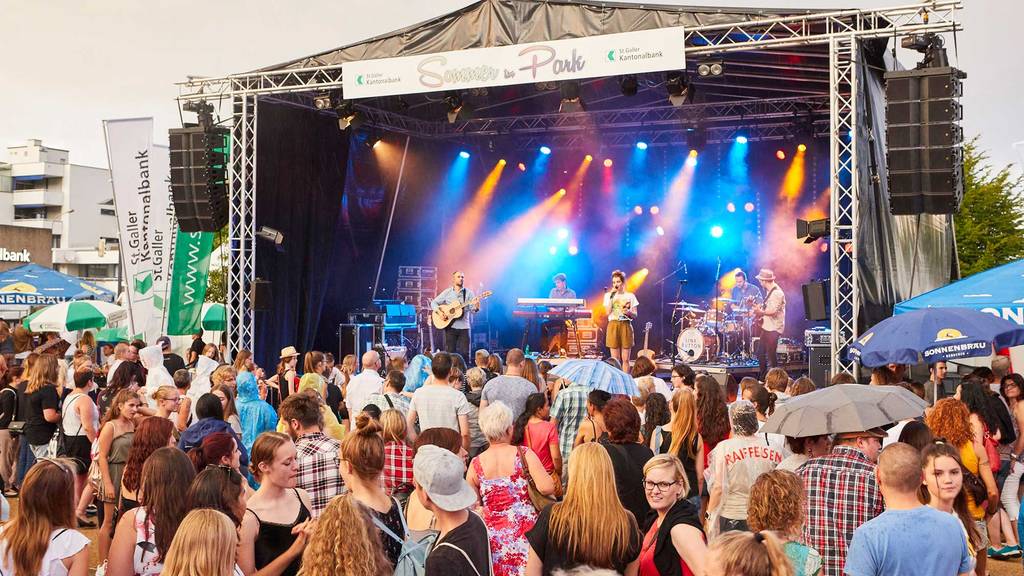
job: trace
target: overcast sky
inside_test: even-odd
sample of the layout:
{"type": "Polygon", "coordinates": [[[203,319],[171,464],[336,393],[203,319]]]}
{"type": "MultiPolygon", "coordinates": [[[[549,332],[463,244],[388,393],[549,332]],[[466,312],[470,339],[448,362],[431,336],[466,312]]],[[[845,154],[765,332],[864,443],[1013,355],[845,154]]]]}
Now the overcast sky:
{"type": "MultiPolygon", "coordinates": [[[[0,147],[39,137],[47,146],[69,149],[72,163],[107,166],[101,123],[102,119],[154,116],[159,134],[180,125],[175,101],[176,83],[188,75],[213,76],[241,72],[309,55],[414,24],[473,3],[465,0],[307,0],[299,2],[272,0],[86,0],[0,0],[0,9],[5,25],[0,41],[0,147]]],[[[1024,73],[1024,60],[1013,46],[1019,23],[1024,20],[1024,0],[966,0],[962,18],[965,30],[956,40],[947,39],[950,60],[968,73],[964,99],[966,135],[981,135],[981,143],[998,165],[1022,161],[1012,143],[1024,140],[1024,117],[1019,110],[1024,73]]],[[[730,0],[726,2],[658,0],[664,4],[829,8],[834,7],[879,7],[909,4],[912,0],[863,0],[852,2],[810,0],[730,0]]],[[[6,159],[6,149],[0,151],[0,160],[6,159]]]]}

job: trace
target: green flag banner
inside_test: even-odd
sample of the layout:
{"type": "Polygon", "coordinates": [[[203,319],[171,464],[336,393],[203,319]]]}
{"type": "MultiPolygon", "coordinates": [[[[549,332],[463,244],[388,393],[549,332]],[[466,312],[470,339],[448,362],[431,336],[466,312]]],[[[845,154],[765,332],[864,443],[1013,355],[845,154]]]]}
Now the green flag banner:
{"type": "Polygon", "coordinates": [[[178,230],[176,239],[170,295],[170,303],[167,320],[168,328],[167,333],[171,335],[190,335],[200,326],[202,304],[206,294],[209,275],[209,262],[213,244],[214,234],[210,232],[186,232],[178,230]]]}

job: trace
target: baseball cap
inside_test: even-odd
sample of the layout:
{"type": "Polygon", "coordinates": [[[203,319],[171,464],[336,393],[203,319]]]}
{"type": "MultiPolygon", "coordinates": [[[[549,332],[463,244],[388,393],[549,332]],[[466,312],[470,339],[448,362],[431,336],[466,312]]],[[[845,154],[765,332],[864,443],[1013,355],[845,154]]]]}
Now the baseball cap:
{"type": "Polygon", "coordinates": [[[441,509],[452,512],[459,511],[474,505],[477,501],[477,494],[465,479],[466,468],[463,460],[450,451],[433,445],[423,445],[417,451],[413,465],[414,479],[423,489],[434,503],[441,509]]]}
{"type": "Polygon", "coordinates": [[[168,349],[172,346],[168,336],[162,336],[157,339],[156,343],[163,349],[168,349]]]}

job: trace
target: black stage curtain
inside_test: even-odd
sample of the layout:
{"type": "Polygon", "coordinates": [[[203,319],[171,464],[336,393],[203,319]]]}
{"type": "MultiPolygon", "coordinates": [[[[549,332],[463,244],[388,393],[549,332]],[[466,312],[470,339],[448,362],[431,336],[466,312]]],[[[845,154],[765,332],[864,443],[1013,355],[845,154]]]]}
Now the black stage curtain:
{"type": "Polygon", "coordinates": [[[338,268],[328,264],[345,259],[337,251],[349,150],[349,137],[338,129],[337,120],[333,117],[290,105],[261,100],[258,107],[256,225],[274,228],[284,234],[283,253],[266,242],[258,239],[256,251],[256,274],[259,279],[271,281],[272,299],[267,310],[255,312],[255,354],[257,361],[269,369],[275,365],[281,348],[293,344],[301,353],[312,349],[323,320],[325,298],[331,282],[345,282],[336,275],[338,268]]]}

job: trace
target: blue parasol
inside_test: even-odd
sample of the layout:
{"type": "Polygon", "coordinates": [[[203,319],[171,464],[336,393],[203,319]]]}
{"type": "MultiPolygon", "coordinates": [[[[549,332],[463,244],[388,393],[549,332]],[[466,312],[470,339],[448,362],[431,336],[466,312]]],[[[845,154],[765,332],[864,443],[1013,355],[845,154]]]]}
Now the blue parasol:
{"type": "Polygon", "coordinates": [[[603,361],[594,359],[571,359],[551,369],[551,373],[577,384],[586,386],[592,389],[603,390],[612,394],[635,396],[639,394],[636,383],[630,375],[619,369],[603,361]]]}

